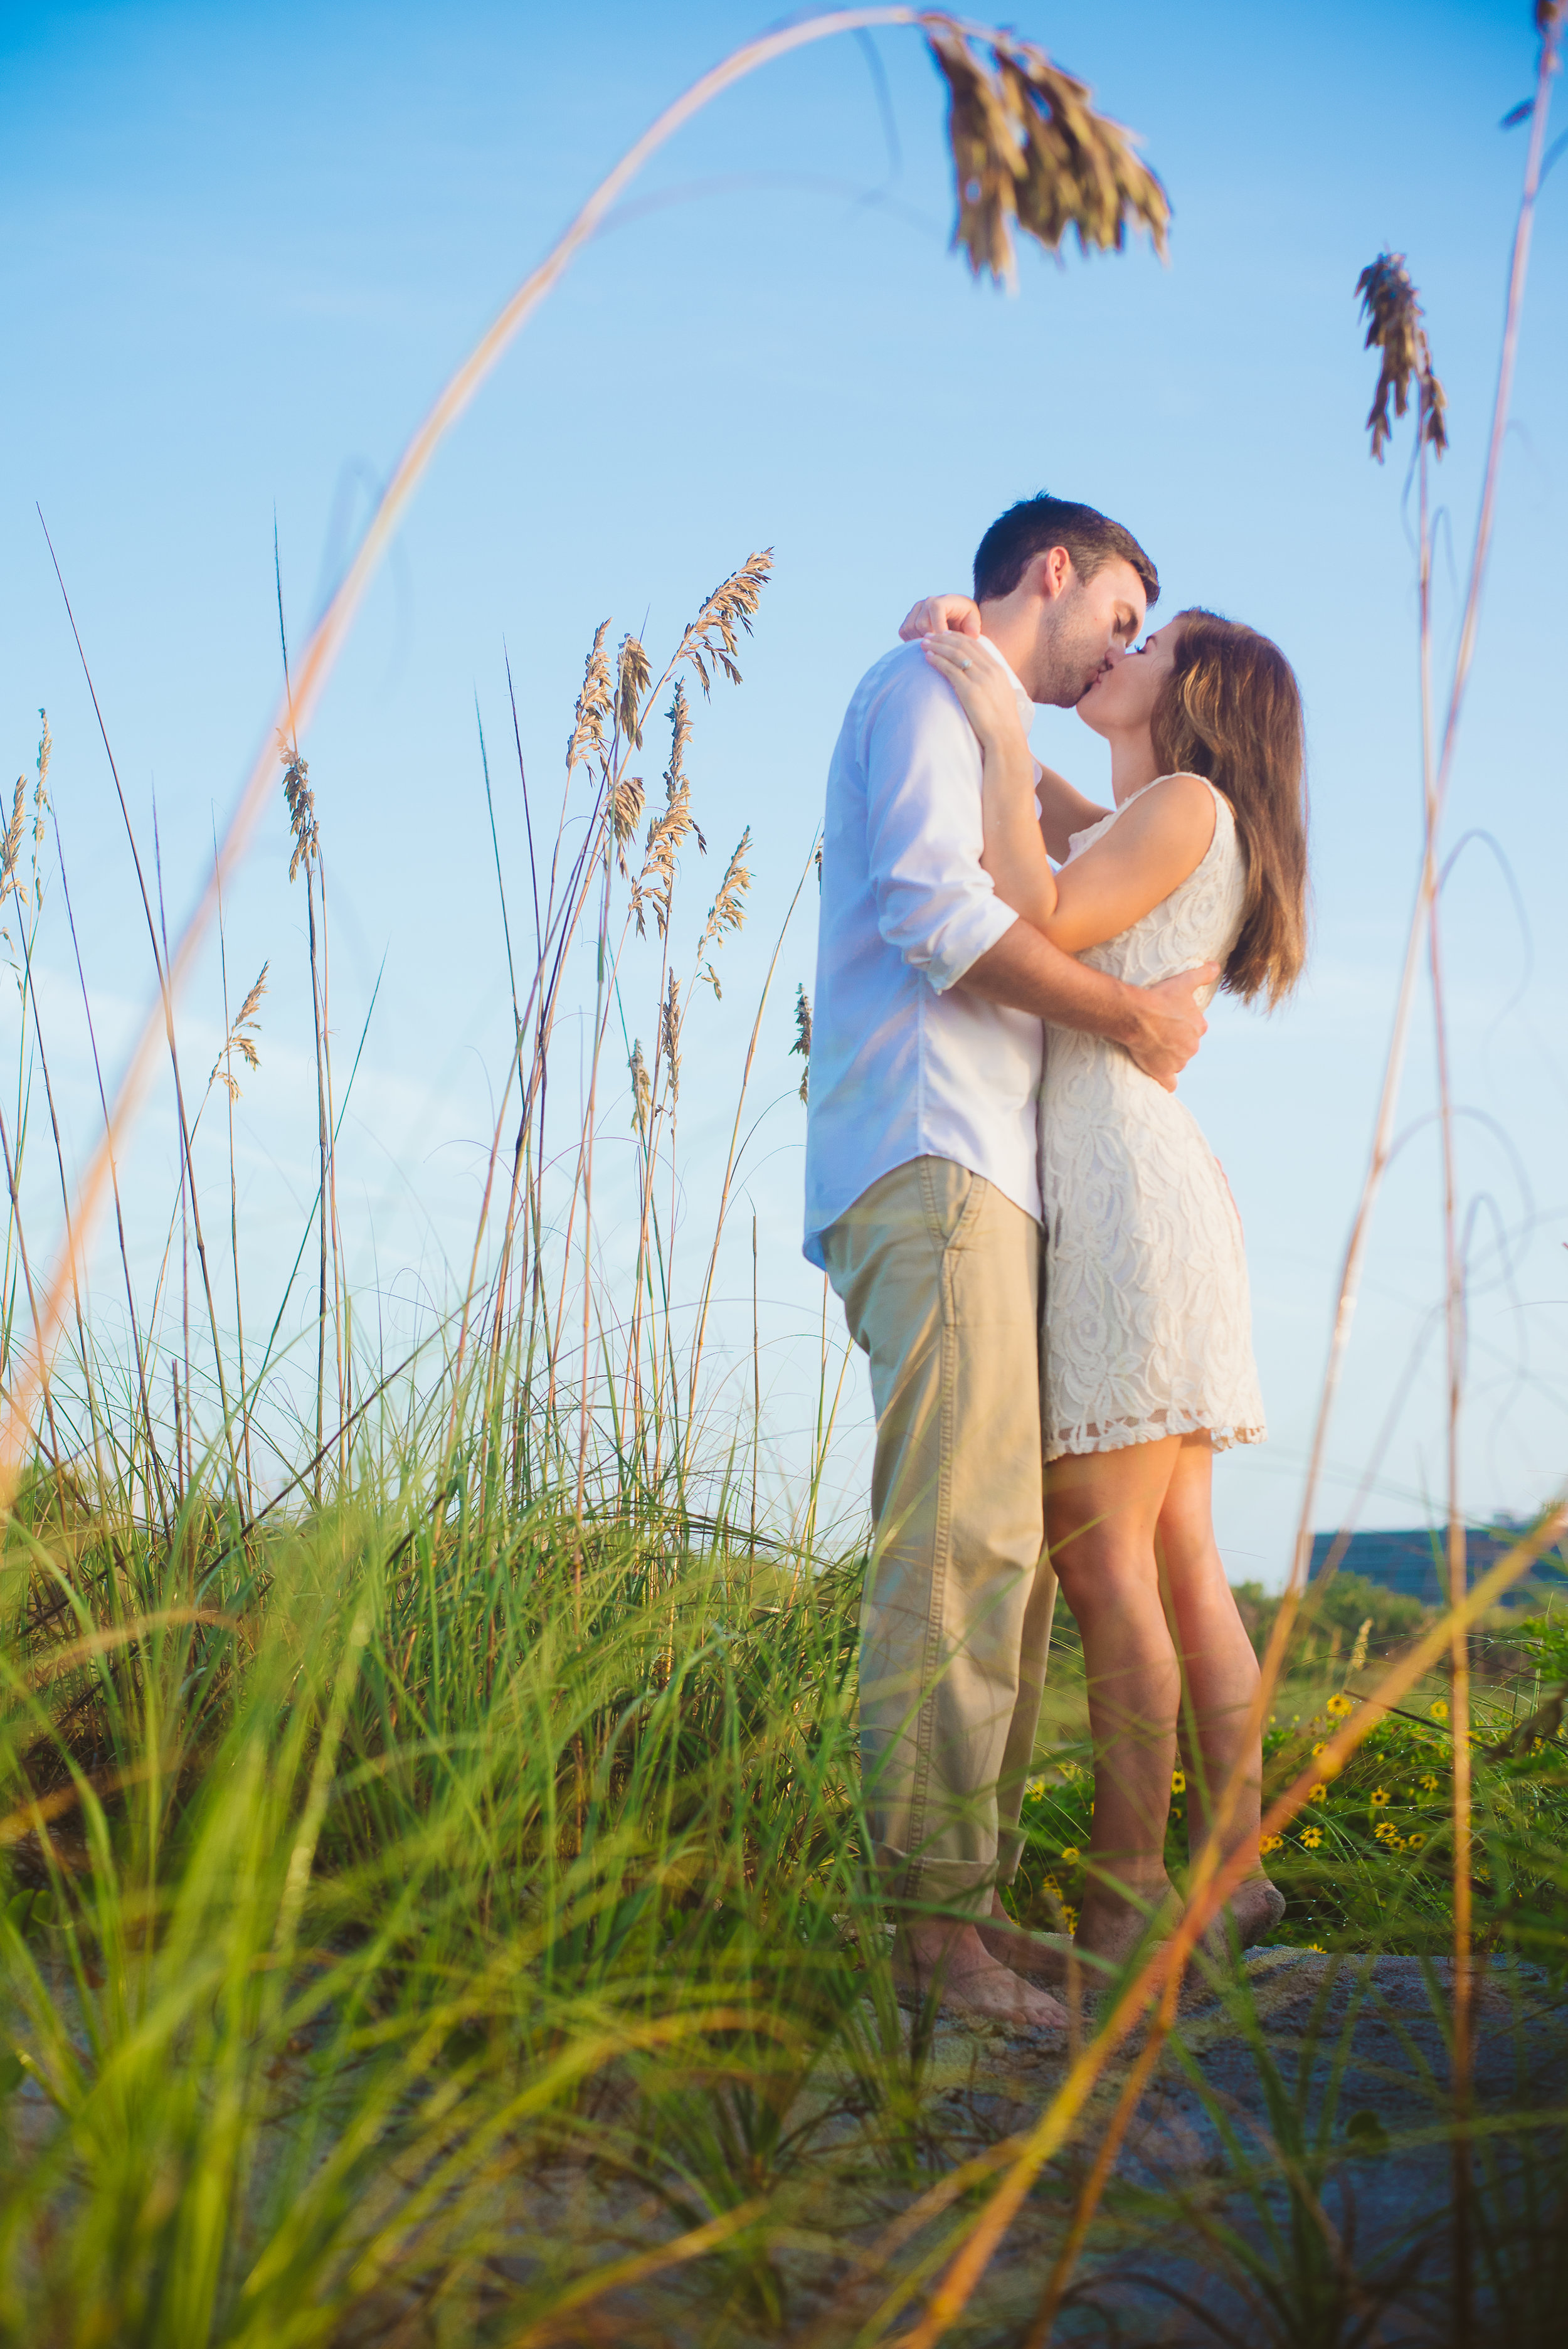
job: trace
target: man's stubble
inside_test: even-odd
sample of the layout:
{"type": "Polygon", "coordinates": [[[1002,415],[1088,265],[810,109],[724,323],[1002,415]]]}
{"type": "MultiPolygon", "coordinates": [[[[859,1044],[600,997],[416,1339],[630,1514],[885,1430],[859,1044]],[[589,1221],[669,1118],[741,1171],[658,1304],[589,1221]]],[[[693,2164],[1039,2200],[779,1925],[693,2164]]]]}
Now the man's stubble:
{"type": "Polygon", "coordinates": [[[1053,625],[1044,647],[1037,674],[1035,698],[1038,703],[1065,708],[1074,707],[1093,685],[1105,664],[1106,655],[1102,625],[1090,614],[1080,593],[1068,593],[1052,611],[1053,625]]]}

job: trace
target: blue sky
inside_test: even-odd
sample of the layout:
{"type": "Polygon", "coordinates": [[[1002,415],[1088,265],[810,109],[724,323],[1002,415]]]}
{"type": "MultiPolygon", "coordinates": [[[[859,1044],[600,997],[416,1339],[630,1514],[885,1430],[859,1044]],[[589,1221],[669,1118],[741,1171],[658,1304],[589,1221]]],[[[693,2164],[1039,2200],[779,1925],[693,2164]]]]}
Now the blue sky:
{"type": "MultiPolygon", "coordinates": [[[[344,1145],[346,1220],[367,1296],[438,1299],[465,1253],[511,1022],[473,714],[476,694],[491,749],[510,732],[501,647],[510,648],[529,774],[553,792],[585,647],[603,616],[665,646],[705,591],[757,545],[777,560],[743,686],[701,709],[692,771],[715,864],[748,823],[758,883],[682,1096],[686,1148],[710,1161],[774,933],[810,846],[842,704],[915,594],[964,583],[982,528],[1012,498],[1043,486],[1095,501],[1136,529],[1161,566],[1164,612],[1201,599],[1274,633],[1299,668],[1310,717],[1317,935],[1309,986],[1273,1021],[1225,1009],[1184,1090],[1229,1170],[1247,1226],[1271,1445],[1221,1464],[1219,1521],[1233,1572],[1275,1578],[1286,1554],[1336,1269],[1363,1163],[1418,844],[1414,599],[1402,437],[1385,468],[1368,461],[1355,278],[1382,245],[1408,253],[1451,408],[1437,567],[1440,653],[1449,655],[1475,512],[1524,134],[1498,129],[1534,65],[1528,5],[1044,6],[1013,16],[1141,136],[1175,205],[1171,259],[1025,260],[1016,298],[974,285],[954,255],[937,80],[912,34],[833,40],[765,71],[684,132],[540,313],[439,454],[306,743],[335,894],[336,1027],[352,1049],[384,956],[387,968],[344,1145]]],[[[188,904],[276,690],[273,510],[294,634],[428,398],[594,182],[669,97],[768,18],[740,5],[366,7],[4,6],[5,429],[0,451],[0,725],[15,769],[30,761],[42,703],[56,735],[55,795],[106,1057],[122,1046],[148,979],[104,759],[33,504],[48,520],[138,822],[156,799],[170,924],[188,904]]],[[[1531,1506],[1561,1472],[1568,1284],[1561,916],[1565,772],[1552,607],[1563,528],[1565,174],[1542,197],[1489,598],[1449,826],[1462,852],[1447,895],[1463,1184],[1477,1231],[1466,1492],[1477,1512],[1531,1506]]],[[[232,980],[273,959],[260,1071],[241,1104],[247,1278],[263,1293],[292,1257],[314,1177],[303,906],[288,885],[281,796],[228,911],[232,980]]],[[[789,1007],[813,958],[810,891],[785,945],[760,1052],[775,1109],[744,1167],[744,1250],[720,1285],[749,1328],[749,1212],[757,1212],[778,1464],[787,1473],[816,1377],[820,1285],[797,1255],[801,1135],[789,1007]]],[[[1404,1094],[1405,1147],[1378,1216],[1322,1518],[1353,1491],[1441,1292],[1429,1031],[1421,1025],[1404,1094]]],[[[1366,1522],[1418,1520],[1441,1485],[1438,1352],[1428,1343],[1367,1501],[1366,1522]]],[[[69,1149],[90,1143],[94,1103],[67,946],[49,907],[39,966],[69,1149]]],[[[140,1247],[160,1246],[174,1178],[168,1115],[153,1104],[126,1175],[140,1247]]],[[[1048,714],[1036,743],[1090,791],[1104,789],[1103,751],[1069,716],[1048,714]]],[[[220,1035],[213,965],[184,1009],[193,1063],[220,1035]]],[[[851,1495],[864,1461],[865,1402],[851,1383],[839,1479],[851,1495]]],[[[497,814],[512,888],[524,871],[514,764],[497,814]]],[[[689,877],[694,926],[716,875],[689,877]]]]}

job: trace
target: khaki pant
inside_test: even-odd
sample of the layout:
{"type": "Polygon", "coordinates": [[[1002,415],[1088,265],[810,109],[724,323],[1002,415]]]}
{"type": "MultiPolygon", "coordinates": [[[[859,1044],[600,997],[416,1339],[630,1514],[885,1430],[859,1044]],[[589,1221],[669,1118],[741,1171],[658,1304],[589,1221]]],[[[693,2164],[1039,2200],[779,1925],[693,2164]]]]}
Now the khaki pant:
{"type": "Polygon", "coordinates": [[[1021,1849],[1018,1817],[1038,1716],[1057,1580],[1045,1556],[1039,1370],[1040,1227],[990,1184],[951,1161],[927,1155],[899,1167],[872,1185],[822,1239],[830,1281],[843,1303],[851,1337],[868,1354],[877,1426],[872,1492],[874,1541],[861,1615],[860,1702],[863,1784],[878,1866],[892,1904],[985,1911],[993,1884],[1012,1878],[1021,1849]]]}

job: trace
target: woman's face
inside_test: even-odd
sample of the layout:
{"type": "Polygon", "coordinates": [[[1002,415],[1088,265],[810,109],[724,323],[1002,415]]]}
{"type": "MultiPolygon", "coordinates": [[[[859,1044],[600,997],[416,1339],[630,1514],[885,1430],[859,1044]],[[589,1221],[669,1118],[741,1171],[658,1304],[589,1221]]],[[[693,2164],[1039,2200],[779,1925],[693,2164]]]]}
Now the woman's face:
{"type": "Polygon", "coordinates": [[[1078,716],[1095,731],[1104,736],[1149,726],[1160,694],[1172,671],[1181,623],[1178,617],[1147,636],[1135,652],[1111,653],[1096,681],[1076,705],[1078,716]]]}

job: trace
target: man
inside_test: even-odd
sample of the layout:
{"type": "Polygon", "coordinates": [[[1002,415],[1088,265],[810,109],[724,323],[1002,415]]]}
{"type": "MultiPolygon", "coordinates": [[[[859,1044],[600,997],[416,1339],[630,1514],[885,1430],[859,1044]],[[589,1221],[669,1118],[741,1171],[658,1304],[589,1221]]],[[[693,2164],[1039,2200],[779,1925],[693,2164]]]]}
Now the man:
{"type": "MultiPolygon", "coordinates": [[[[1171,1086],[1204,1032],[1192,996],[1212,967],[1139,990],[1064,955],[1000,902],[983,869],[980,749],[955,697],[912,642],[879,660],[855,689],[828,781],[807,1148],[806,1256],[826,1270],[869,1361],[878,1431],[872,1484],[873,1547],[861,1609],[860,1691],[863,1781],[876,1868],[900,1929],[895,1962],[919,1991],[934,1986],[944,2003],[1019,2023],[1061,2025],[1065,2010],[1005,1961],[1020,1948],[999,1898],[1019,1858],[1018,1816],[1037,1719],[1056,1586],[1044,1541],[1038,1360],[1040,1238],[1036,1123],[1045,1021],[1119,1040],[1150,1075],[1171,1086]]],[[[985,533],[974,564],[981,631],[1011,676],[1027,723],[1035,702],[1070,707],[1137,634],[1159,588],[1155,567],[1129,533],[1091,508],[1042,495],[1015,505],[985,533]]]]}

